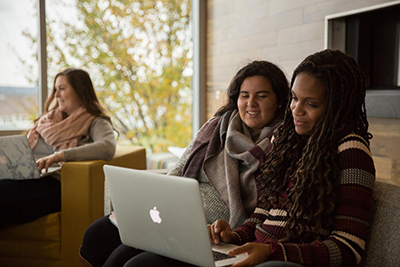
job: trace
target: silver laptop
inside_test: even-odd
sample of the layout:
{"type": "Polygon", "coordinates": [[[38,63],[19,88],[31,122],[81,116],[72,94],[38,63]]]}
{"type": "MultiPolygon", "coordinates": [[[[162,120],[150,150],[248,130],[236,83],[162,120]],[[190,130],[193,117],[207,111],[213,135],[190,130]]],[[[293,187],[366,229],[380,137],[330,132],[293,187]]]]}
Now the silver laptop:
{"type": "Polygon", "coordinates": [[[198,182],[194,179],[165,175],[152,172],[105,165],[104,169],[106,181],[108,186],[115,213],[117,225],[123,244],[199,266],[229,266],[236,262],[244,260],[248,255],[242,254],[237,257],[214,261],[213,250],[229,257],[225,252],[231,249],[236,245],[225,244],[219,245],[211,244],[208,233],[198,182]]]}
{"type": "Polygon", "coordinates": [[[60,165],[50,167],[47,173],[40,174],[38,170],[34,156],[26,136],[22,135],[15,135],[13,136],[8,136],[0,137],[0,179],[8,179],[19,180],[40,178],[50,174],[61,169],[60,165]]]}

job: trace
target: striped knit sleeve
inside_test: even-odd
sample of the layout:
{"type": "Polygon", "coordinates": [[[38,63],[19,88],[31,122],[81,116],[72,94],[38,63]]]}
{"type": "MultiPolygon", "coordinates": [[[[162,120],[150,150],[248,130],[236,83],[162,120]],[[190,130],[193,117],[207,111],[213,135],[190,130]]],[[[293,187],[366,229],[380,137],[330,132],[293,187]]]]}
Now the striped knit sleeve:
{"type": "Polygon", "coordinates": [[[255,232],[257,225],[262,225],[263,222],[267,219],[268,215],[268,211],[259,207],[256,207],[256,208],[249,218],[245,220],[245,222],[239,227],[234,230],[234,233],[236,233],[238,237],[239,241],[235,243],[238,245],[241,245],[255,240],[255,232]]]}
{"type": "Polygon", "coordinates": [[[275,259],[296,262],[309,266],[354,266],[359,263],[364,252],[370,224],[371,209],[372,203],[373,186],[375,179],[375,169],[371,154],[367,144],[360,136],[354,135],[348,135],[340,143],[338,149],[338,163],[340,170],[340,184],[338,202],[336,207],[334,220],[335,228],[330,234],[327,239],[305,244],[281,243],[272,243],[271,248],[274,253],[270,255],[270,260],[275,259]]]}

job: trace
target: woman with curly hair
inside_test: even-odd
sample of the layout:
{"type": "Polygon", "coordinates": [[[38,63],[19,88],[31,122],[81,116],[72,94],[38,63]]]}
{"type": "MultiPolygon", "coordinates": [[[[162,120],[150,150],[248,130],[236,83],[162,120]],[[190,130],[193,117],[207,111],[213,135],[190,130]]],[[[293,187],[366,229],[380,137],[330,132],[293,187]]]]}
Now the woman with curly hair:
{"type": "Polygon", "coordinates": [[[355,266],[360,262],[365,246],[370,223],[373,186],[375,179],[375,169],[369,147],[369,140],[373,137],[368,131],[368,124],[365,106],[366,87],[363,74],[354,59],[339,51],[325,50],[309,56],[295,69],[291,82],[291,95],[282,124],[278,127],[273,144],[273,149],[268,155],[263,167],[263,174],[257,178],[257,182],[262,193],[255,211],[245,223],[233,231],[224,220],[218,220],[209,226],[210,237],[216,244],[220,241],[242,245],[228,253],[234,255],[247,252],[249,258],[233,266],[298,266],[355,266]]]}

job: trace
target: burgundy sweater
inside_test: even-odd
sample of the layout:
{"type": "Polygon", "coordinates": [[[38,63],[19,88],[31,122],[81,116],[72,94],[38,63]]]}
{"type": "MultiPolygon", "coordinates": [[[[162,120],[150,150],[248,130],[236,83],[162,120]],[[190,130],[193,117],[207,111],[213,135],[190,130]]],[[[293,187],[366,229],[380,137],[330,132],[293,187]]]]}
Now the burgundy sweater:
{"type": "Polygon", "coordinates": [[[282,243],[277,240],[285,237],[286,211],[282,201],[277,207],[266,210],[258,206],[250,217],[245,221],[243,225],[234,230],[240,237],[239,245],[249,242],[256,242],[271,245],[271,254],[267,260],[276,260],[296,262],[308,266],[354,266],[360,262],[362,254],[365,248],[366,239],[370,226],[370,214],[372,202],[373,185],[375,180],[375,168],[368,145],[359,135],[347,135],[340,143],[338,149],[338,162],[340,177],[340,184],[334,217],[334,231],[322,231],[323,238],[319,241],[315,240],[302,243],[282,243]]]}

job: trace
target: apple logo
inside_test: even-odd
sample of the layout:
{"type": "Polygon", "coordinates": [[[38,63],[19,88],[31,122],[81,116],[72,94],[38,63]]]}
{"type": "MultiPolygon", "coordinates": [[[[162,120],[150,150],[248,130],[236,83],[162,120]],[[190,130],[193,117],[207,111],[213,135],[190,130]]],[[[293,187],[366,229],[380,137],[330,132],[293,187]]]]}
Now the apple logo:
{"type": "Polygon", "coordinates": [[[162,220],[160,216],[160,212],[158,211],[156,205],[154,208],[150,210],[150,216],[154,223],[156,223],[160,224],[162,220]]]}

